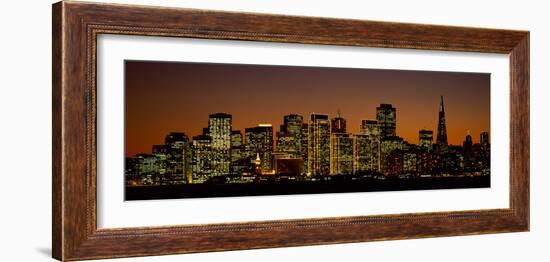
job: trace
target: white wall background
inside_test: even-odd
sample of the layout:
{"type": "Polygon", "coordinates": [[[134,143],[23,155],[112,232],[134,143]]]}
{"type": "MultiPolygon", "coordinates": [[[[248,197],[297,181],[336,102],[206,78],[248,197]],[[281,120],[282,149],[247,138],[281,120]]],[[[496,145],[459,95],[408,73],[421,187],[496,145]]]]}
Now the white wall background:
{"type": "MultiPolygon", "coordinates": [[[[547,151],[550,146],[549,124],[546,112],[550,111],[550,80],[546,71],[550,69],[550,28],[546,25],[549,20],[545,1],[483,1],[465,0],[448,2],[440,1],[363,1],[339,0],[327,1],[311,0],[217,1],[213,0],[193,1],[174,0],[154,1],[137,0],[127,1],[103,1],[110,2],[145,4],[239,11],[409,22],[531,30],[531,36],[531,214],[531,233],[522,233],[440,238],[304,247],[270,249],[127,259],[122,261],[282,261],[294,259],[322,261],[420,261],[479,261],[483,259],[493,261],[548,261],[550,256],[545,249],[550,241],[550,207],[549,175],[545,164],[550,156],[547,151]]],[[[51,254],[51,54],[51,1],[5,1],[0,10],[0,114],[0,254],[0,261],[49,261],[51,254]]]]}

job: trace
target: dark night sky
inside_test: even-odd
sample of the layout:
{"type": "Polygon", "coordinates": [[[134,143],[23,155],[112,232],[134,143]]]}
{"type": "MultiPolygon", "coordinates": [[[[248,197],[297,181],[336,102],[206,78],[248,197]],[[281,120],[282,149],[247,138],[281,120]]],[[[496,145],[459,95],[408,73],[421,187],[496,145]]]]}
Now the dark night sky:
{"type": "Polygon", "coordinates": [[[467,131],[471,131],[474,142],[478,142],[480,131],[490,131],[490,74],[389,70],[249,65],[226,64],[125,61],[125,139],[127,156],[150,151],[153,144],[162,144],[167,133],[175,131],[185,132],[190,138],[201,133],[203,127],[207,127],[209,113],[224,112],[232,114],[234,131],[255,126],[260,123],[273,123],[274,132],[278,131],[284,115],[292,113],[302,114],[306,120],[312,112],[328,114],[332,119],[339,108],[347,122],[348,132],[354,133],[358,132],[361,119],[375,119],[376,107],[382,103],[389,103],[397,108],[397,134],[411,143],[418,144],[418,131],[423,128],[433,130],[435,140],[438,117],[439,96],[444,95],[448,138],[450,144],[462,144],[467,131]]]}

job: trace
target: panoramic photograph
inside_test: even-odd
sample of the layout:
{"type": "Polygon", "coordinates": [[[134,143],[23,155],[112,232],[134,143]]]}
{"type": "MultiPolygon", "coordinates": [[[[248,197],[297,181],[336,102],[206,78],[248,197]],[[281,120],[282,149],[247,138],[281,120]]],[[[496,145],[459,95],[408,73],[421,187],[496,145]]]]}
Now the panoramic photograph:
{"type": "Polygon", "coordinates": [[[476,188],[490,187],[490,73],[474,73],[317,67],[205,63],[126,60],[125,65],[125,200],[139,200],[301,194],[476,188]]]}

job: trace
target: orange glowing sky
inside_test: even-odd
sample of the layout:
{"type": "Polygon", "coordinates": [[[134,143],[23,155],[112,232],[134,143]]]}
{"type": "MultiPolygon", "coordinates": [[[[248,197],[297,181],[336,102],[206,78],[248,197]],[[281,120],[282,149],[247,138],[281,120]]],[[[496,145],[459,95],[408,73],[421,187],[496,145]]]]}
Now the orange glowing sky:
{"type": "Polygon", "coordinates": [[[469,129],[475,142],[479,142],[479,134],[483,131],[490,131],[490,75],[482,73],[465,73],[388,70],[308,67],[224,64],[125,61],[125,154],[129,156],[139,153],[149,153],[153,144],[162,144],[167,133],[176,131],[186,133],[189,138],[200,134],[208,122],[208,114],[216,112],[225,112],[233,115],[233,130],[243,130],[261,123],[273,123],[274,133],[278,131],[284,115],[294,113],[303,115],[306,121],[312,112],[327,114],[332,118],[339,109],[347,122],[348,133],[357,133],[362,119],[375,119],[376,106],[386,102],[397,108],[397,135],[414,144],[418,144],[418,131],[423,128],[433,130],[435,141],[438,119],[439,96],[444,95],[448,139],[450,144],[461,145],[469,129]]]}

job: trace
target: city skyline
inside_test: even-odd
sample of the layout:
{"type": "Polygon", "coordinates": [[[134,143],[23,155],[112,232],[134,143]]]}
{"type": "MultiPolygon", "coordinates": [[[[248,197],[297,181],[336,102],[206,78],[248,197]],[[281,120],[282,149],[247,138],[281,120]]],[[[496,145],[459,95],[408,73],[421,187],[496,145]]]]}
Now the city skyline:
{"type": "MultiPolygon", "coordinates": [[[[277,133],[271,124],[259,124],[245,129],[244,136],[241,131],[232,129],[233,115],[217,112],[209,115],[208,126],[202,129],[202,134],[190,137],[184,133],[172,132],[166,135],[163,144],[152,145],[152,154],[142,153],[126,158],[125,173],[128,188],[142,186],[252,184],[257,185],[266,184],[271,185],[317,183],[327,176],[336,177],[350,181],[356,180],[378,184],[387,179],[413,180],[421,182],[410,186],[426,186],[427,178],[490,177],[490,151],[489,132],[480,133],[480,143],[474,143],[470,132],[466,135],[461,146],[448,144],[444,99],[441,95],[438,113],[438,127],[435,142],[433,130],[422,129],[418,131],[418,144],[410,143],[397,135],[397,109],[390,104],[380,104],[376,109],[376,119],[362,120],[359,133],[348,133],[346,119],[338,112],[334,118],[321,114],[311,114],[309,119],[297,114],[285,115],[277,133]]],[[[221,194],[195,191],[187,196],[211,195],[221,194]]],[[[486,181],[471,186],[481,186],[486,181]]],[[[262,190],[252,189],[257,193],[262,190]]]]}
{"type": "MultiPolygon", "coordinates": [[[[187,134],[184,132],[176,131],[172,131],[161,136],[158,143],[156,144],[149,145],[150,150],[126,156],[129,157],[141,154],[148,154],[152,153],[154,145],[161,144],[165,139],[167,135],[174,133],[185,134],[192,143],[194,137],[201,137],[205,135],[205,131],[208,127],[203,127],[201,133],[195,134],[187,134]]],[[[417,137],[411,141],[403,138],[403,140],[409,144],[422,146],[421,133],[429,132],[434,136],[430,138],[432,140],[432,145],[438,144],[437,137],[439,133],[436,128],[435,130],[424,128],[417,130],[417,137]]],[[[277,140],[277,132],[279,132],[279,128],[284,125],[284,119],[279,126],[268,123],[259,123],[255,126],[247,127],[242,130],[238,130],[233,128],[229,131],[234,132],[239,132],[243,134],[248,130],[260,127],[271,127],[273,130],[272,138],[275,143],[277,140]]],[[[483,133],[489,133],[489,131],[483,130],[477,134],[480,136],[475,136],[475,133],[468,130],[463,134],[461,143],[454,144],[448,143],[449,146],[462,146],[467,136],[474,134],[471,138],[473,143],[479,144],[483,142],[481,137],[483,133]]],[[[329,121],[337,119],[343,119],[347,124],[346,118],[338,112],[333,118],[329,114],[315,113],[309,115],[316,115],[327,116],[329,121]]],[[[307,118],[302,115],[293,113],[287,115],[281,116],[281,120],[288,116],[300,116],[307,120],[307,118]]],[[[214,112],[208,115],[225,114],[231,116],[232,120],[234,119],[232,114],[225,112],[214,112]]],[[[361,125],[359,124],[358,132],[341,132],[347,134],[361,134],[361,125]]],[[[281,149],[274,144],[274,152],[281,149]]],[[[244,146],[246,140],[245,140],[244,135],[241,142],[244,146]]],[[[371,119],[365,119],[362,121],[374,121],[371,119]]],[[[397,131],[395,137],[400,137],[397,131]]],[[[387,106],[391,104],[383,104],[387,106]]],[[[333,125],[330,125],[332,130],[333,125]]],[[[343,128],[346,130],[347,126],[343,128]]]]}
{"type": "MultiPolygon", "coordinates": [[[[397,120],[396,133],[412,144],[418,144],[418,131],[422,129],[433,130],[435,139],[438,122],[437,114],[439,98],[442,94],[445,98],[447,132],[449,145],[461,145],[467,132],[478,134],[484,131],[490,132],[489,96],[490,82],[488,74],[361,69],[293,67],[273,66],[151,62],[126,61],[126,157],[140,153],[151,152],[151,145],[160,144],[167,133],[177,131],[187,134],[190,138],[200,134],[207,123],[208,115],[215,112],[225,112],[233,115],[233,130],[240,130],[244,133],[245,129],[263,123],[270,123],[274,129],[273,138],[283,121],[283,115],[298,114],[307,119],[312,113],[329,115],[331,119],[340,111],[343,118],[347,120],[348,133],[358,133],[363,119],[376,119],[376,107],[387,102],[397,109],[397,120]],[[292,90],[288,90],[287,77],[299,83],[290,86],[296,90],[298,100],[303,102],[303,108],[313,108],[318,107],[310,101],[304,101],[304,96],[297,88],[305,82],[311,82],[304,88],[313,92],[309,97],[323,105],[330,104],[318,110],[297,110],[292,98],[292,90]],[[403,84],[405,91],[400,94],[390,94],[377,92],[375,86],[386,86],[389,91],[395,91],[397,84],[403,84]],[[274,83],[279,83],[282,90],[275,95],[264,91],[272,90],[274,83]],[[339,83],[321,83],[327,75],[338,79],[339,83]],[[223,92],[219,95],[212,91],[206,92],[204,85],[223,92]],[[272,109],[270,114],[265,115],[261,103],[272,109]],[[227,91],[243,83],[250,83],[235,88],[232,96],[228,96],[227,91]],[[200,103],[202,97],[212,98],[212,103],[200,103]],[[237,109],[233,110],[214,110],[224,106],[237,109]],[[197,91],[200,98],[187,100],[184,98],[197,95],[197,91]],[[403,101],[403,97],[415,100],[416,103],[403,101]],[[221,97],[234,102],[220,103],[221,97]],[[408,95],[412,89],[421,95],[408,95]],[[180,96],[167,91],[175,91],[184,93],[180,96]],[[193,107],[193,113],[181,111],[193,107]],[[233,75],[222,83],[223,76],[233,75]],[[359,77],[356,75],[377,75],[368,77],[359,77]],[[204,87],[198,90],[194,87],[200,84],[204,87]],[[374,102],[377,97],[387,98],[374,102]],[[259,75],[265,78],[261,81],[257,80],[259,75]],[[457,83],[466,87],[456,88],[457,83]],[[210,72],[212,76],[205,76],[205,72],[210,72]],[[391,84],[383,85],[384,79],[391,84]],[[158,99],[167,99],[163,104],[158,99]],[[303,76],[295,80],[297,74],[303,76]],[[360,96],[366,92],[371,95],[360,96]],[[345,87],[349,83],[353,88],[345,87]],[[422,85],[429,87],[415,88],[422,85]],[[165,93],[171,94],[169,99],[165,93]],[[181,101],[173,101],[178,97],[181,101]],[[418,116],[413,112],[421,112],[418,116]]],[[[479,143],[479,138],[475,135],[472,142],[479,143]]]]}

